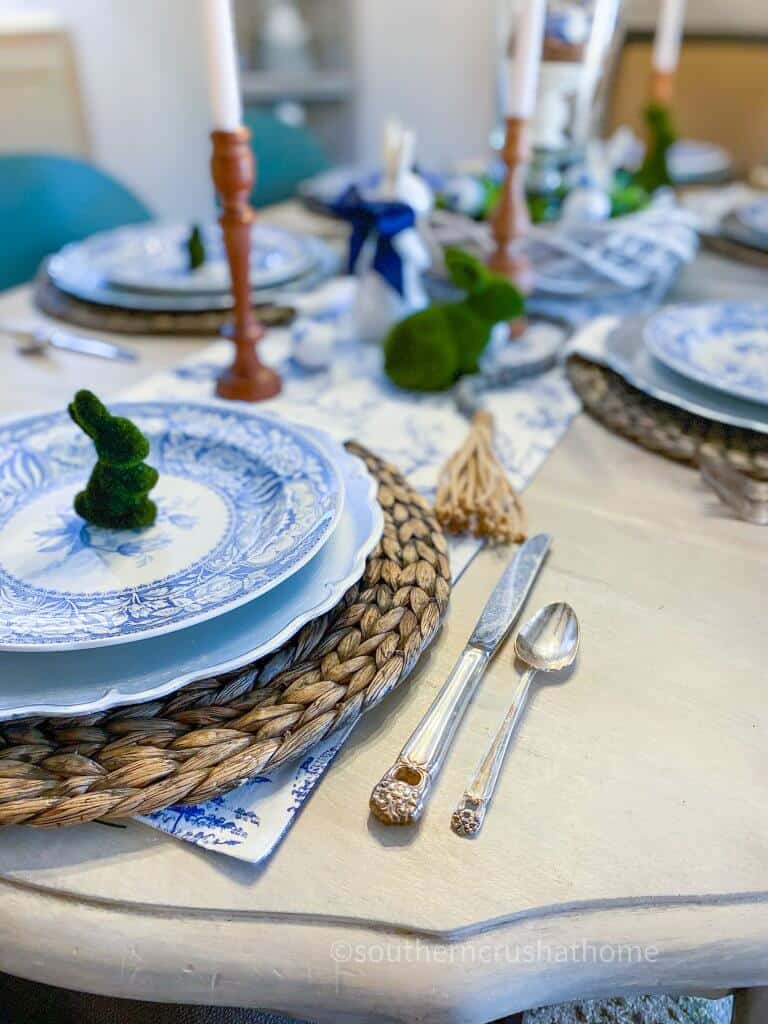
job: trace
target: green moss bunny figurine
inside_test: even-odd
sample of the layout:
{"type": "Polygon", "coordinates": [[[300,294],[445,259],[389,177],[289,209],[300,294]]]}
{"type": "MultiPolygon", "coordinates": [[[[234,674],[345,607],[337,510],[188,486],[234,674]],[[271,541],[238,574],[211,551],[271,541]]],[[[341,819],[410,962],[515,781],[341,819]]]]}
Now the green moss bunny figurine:
{"type": "Polygon", "coordinates": [[[195,271],[204,265],[206,261],[206,251],[201,228],[197,225],[193,225],[191,232],[186,243],[188,259],[188,270],[195,271]]]}
{"type": "Polygon", "coordinates": [[[94,442],[98,459],[89,479],[86,489],[76,495],[74,506],[78,515],[96,526],[117,529],[132,529],[150,526],[156,521],[157,506],[147,496],[158,480],[158,471],[144,463],[150,449],[148,440],[135,424],[126,418],[112,416],[100,400],[91,391],[79,390],[68,408],[71,418],[94,442]]]}
{"type": "Polygon", "coordinates": [[[672,185],[672,181],[669,169],[668,157],[670,148],[677,141],[677,133],[674,126],[671,112],[668,106],[658,103],[650,103],[646,109],[644,115],[647,131],[647,144],[645,158],[635,177],[635,183],[650,193],[659,188],[672,185]]]}
{"type": "Polygon", "coordinates": [[[515,319],[523,313],[524,305],[522,294],[509,280],[488,270],[480,260],[460,249],[450,247],[445,254],[446,265],[453,283],[468,294],[463,300],[447,304],[431,306],[408,317],[393,328],[385,342],[385,370],[390,379],[401,388],[418,391],[439,391],[450,387],[460,375],[477,371],[479,358],[489,342],[493,327],[500,322],[515,319]]]}

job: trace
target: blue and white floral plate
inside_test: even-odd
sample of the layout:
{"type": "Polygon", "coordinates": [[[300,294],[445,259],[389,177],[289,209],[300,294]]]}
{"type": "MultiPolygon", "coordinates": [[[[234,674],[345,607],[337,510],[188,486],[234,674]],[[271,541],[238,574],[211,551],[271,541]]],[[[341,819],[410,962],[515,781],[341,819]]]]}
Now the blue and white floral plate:
{"type": "Polygon", "coordinates": [[[151,441],[149,462],[160,471],[160,481],[152,495],[158,506],[157,523],[142,531],[100,529],[86,524],[72,509],[73,496],[84,484],[95,461],[93,443],[73,425],[65,412],[40,415],[0,425],[0,650],[36,651],[71,650],[125,643],[175,631],[229,611],[275,588],[307,563],[332,535],[343,505],[343,483],[337,464],[311,436],[286,422],[223,405],[147,402],[115,405],[115,411],[134,419],[151,441]]]}
{"type": "Polygon", "coordinates": [[[722,147],[708,141],[687,139],[680,139],[671,146],[669,157],[669,169],[672,180],[677,184],[692,184],[698,182],[715,182],[727,179],[732,170],[733,165],[729,153],[722,147]]]}
{"type": "Polygon", "coordinates": [[[752,228],[747,227],[740,215],[740,211],[730,211],[720,220],[714,232],[715,237],[719,236],[728,241],[762,254],[768,253],[768,231],[761,233],[752,228]]]}
{"type": "MultiPolygon", "coordinates": [[[[309,206],[326,211],[336,203],[350,187],[355,187],[364,197],[375,198],[384,178],[383,169],[358,165],[345,165],[336,167],[307,179],[298,186],[297,192],[300,199],[309,206]]],[[[419,167],[419,173],[434,191],[442,191],[448,178],[440,172],[419,167]]]]}
{"type": "Polygon", "coordinates": [[[308,622],[334,607],[346,591],[363,573],[365,560],[382,535],[383,516],[376,498],[376,484],[363,464],[326,435],[312,431],[312,438],[339,468],[344,481],[344,501],[340,520],[329,540],[308,564],[267,594],[219,617],[178,632],[148,639],[140,643],[83,651],[33,654],[0,651],[0,721],[29,716],[86,714],[125,704],[156,699],[198,679],[235,670],[277,649],[308,622]]]}
{"type": "Polygon", "coordinates": [[[651,355],[643,340],[643,332],[648,315],[636,315],[624,318],[620,324],[608,333],[591,331],[585,331],[575,337],[570,349],[613,370],[633,386],[654,398],[714,422],[743,428],[768,435],[768,407],[743,400],[701,385],[669,369],[651,355]]]}
{"type": "Polygon", "coordinates": [[[735,216],[742,226],[755,234],[765,244],[768,240],[768,200],[762,199],[735,210],[735,216]]]}
{"type": "MultiPolygon", "coordinates": [[[[201,227],[207,260],[196,271],[188,268],[187,240],[190,234],[190,225],[149,222],[102,232],[66,246],[51,260],[50,272],[55,282],[66,282],[86,273],[98,272],[109,286],[145,292],[193,294],[224,293],[230,291],[231,283],[221,229],[215,222],[201,227]]],[[[301,236],[257,223],[252,229],[250,274],[251,286],[256,289],[282,284],[306,272],[312,264],[311,256],[301,236]]]]}
{"type": "MultiPolygon", "coordinates": [[[[229,309],[232,305],[231,290],[202,289],[190,287],[172,290],[161,290],[119,286],[111,278],[120,272],[116,257],[110,256],[112,231],[67,246],[48,260],[46,266],[47,274],[58,289],[83,301],[127,310],[151,312],[183,312],[190,313],[229,309]]],[[[310,236],[294,236],[303,253],[303,270],[297,273],[296,263],[290,275],[285,277],[285,266],[279,274],[273,274],[272,284],[265,283],[264,277],[252,273],[252,294],[255,302],[278,301],[286,290],[299,291],[315,286],[337,271],[339,264],[338,256],[325,242],[310,236]]],[[[220,260],[211,267],[202,270],[203,277],[210,283],[211,275],[220,277],[226,271],[220,260]]],[[[254,244],[257,248],[265,227],[254,228],[254,244]]],[[[138,227],[117,230],[136,232],[138,227]]],[[[145,232],[154,226],[144,226],[145,232]]],[[[123,267],[123,274],[130,273],[123,267]]]]}
{"type": "Polygon", "coordinates": [[[644,334],[646,344],[653,355],[667,366],[686,377],[719,391],[754,402],[768,404],[768,304],[729,302],[715,304],[671,306],[652,316],[646,324],[644,334]]]}

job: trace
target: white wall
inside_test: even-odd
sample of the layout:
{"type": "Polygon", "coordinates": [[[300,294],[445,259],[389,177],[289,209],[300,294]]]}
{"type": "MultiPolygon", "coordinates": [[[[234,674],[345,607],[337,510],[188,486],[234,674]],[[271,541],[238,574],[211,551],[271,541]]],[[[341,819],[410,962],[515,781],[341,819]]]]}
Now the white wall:
{"type": "MultiPolygon", "coordinates": [[[[0,11],[15,7],[54,10],[70,29],[77,50],[94,159],[134,188],[163,217],[190,218],[210,209],[205,70],[196,0],[0,0],[0,11]]],[[[485,151],[492,122],[491,14],[494,0],[355,0],[358,72],[360,84],[357,106],[358,153],[363,160],[376,160],[380,151],[382,125],[387,116],[397,112],[419,131],[419,157],[438,166],[485,151]]]]}
{"type": "MultiPolygon", "coordinates": [[[[412,123],[419,132],[419,155],[427,162],[438,166],[487,152],[489,131],[494,125],[493,72],[491,61],[495,0],[355,0],[358,13],[357,36],[360,86],[357,119],[358,147],[365,161],[376,160],[381,146],[381,128],[384,118],[395,113],[412,123]]],[[[689,30],[768,34],[768,0],[687,0],[686,24],[689,30]]],[[[659,0],[626,0],[629,26],[653,27],[659,0]]]]}
{"type": "Polygon", "coordinates": [[[56,12],[71,32],[77,52],[93,158],[137,192],[160,216],[186,219],[208,215],[213,209],[212,188],[208,168],[209,146],[207,135],[209,125],[204,56],[196,0],[0,0],[0,11],[18,8],[25,10],[44,9],[56,12]]]}
{"type": "MultiPolygon", "coordinates": [[[[57,12],[71,30],[78,53],[94,158],[136,190],[160,216],[187,219],[206,215],[213,209],[208,164],[208,110],[203,49],[196,0],[0,0],[0,11],[47,9],[57,12]]],[[[398,113],[418,130],[420,159],[437,166],[485,152],[494,117],[491,61],[494,0],[355,0],[358,77],[357,130],[359,156],[366,161],[376,160],[380,151],[382,124],[387,116],[398,113]]],[[[688,0],[688,25],[695,28],[768,31],[768,0],[741,0],[724,8],[723,0],[688,0]]],[[[630,0],[634,23],[652,23],[657,0],[630,0]]]]}
{"type": "Polygon", "coordinates": [[[358,73],[360,84],[357,115],[358,149],[366,161],[379,157],[382,127],[385,118],[395,113],[417,129],[419,139],[418,156],[426,162],[440,167],[457,159],[484,153],[487,149],[489,133],[493,125],[493,69],[491,65],[494,0],[357,0],[358,73]]]}
{"type": "MultiPolygon", "coordinates": [[[[687,0],[686,9],[686,26],[689,31],[710,32],[728,34],[768,34],[768,3],[764,0],[734,0],[730,2],[723,0],[687,0]]],[[[659,0],[627,0],[628,22],[631,27],[648,28],[654,24],[659,0]]]]}

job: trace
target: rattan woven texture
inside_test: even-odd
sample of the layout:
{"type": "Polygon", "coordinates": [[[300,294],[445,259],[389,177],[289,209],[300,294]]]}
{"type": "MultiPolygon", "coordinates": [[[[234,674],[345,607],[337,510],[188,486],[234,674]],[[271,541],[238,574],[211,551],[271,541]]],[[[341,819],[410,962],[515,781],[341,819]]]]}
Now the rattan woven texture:
{"type": "Polygon", "coordinates": [[[571,356],[566,364],[570,380],[589,413],[610,429],[651,450],[678,461],[696,464],[698,451],[704,444],[726,457],[734,467],[758,480],[768,480],[768,435],[720,424],[685,412],[649,396],[630,385],[614,372],[579,356],[571,356]]]}
{"type": "Polygon", "coordinates": [[[378,497],[386,520],[382,539],[367,561],[364,575],[334,610],[309,624],[276,653],[229,676],[199,681],[160,701],[69,719],[32,719],[0,725],[0,825],[24,824],[47,827],[145,814],[176,803],[198,804],[302,755],[323,738],[362,715],[407,678],[437,631],[451,595],[446,541],[429,506],[392,467],[352,443],[347,449],[362,458],[379,483],[378,497]]]}
{"type": "MultiPolygon", "coordinates": [[[[47,315],[77,326],[94,330],[135,335],[166,335],[209,336],[217,333],[232,317],[231,310],[199,312],[159,312],[126,310],[84,301],[71,296],[57,288],[43,267],[35,281],[34,300],[38,308],[47,315]]],[[[291,323],[296,315],[291,307],[273,305],[268,303],[254,306],[259,321],[267,326],[281,326],[291,323]]]]}
{"type": "Polygon", "coordinates": [[[768,267],[768,252],[739,242],[726,236],[710,235],[703,239],[704,246],[709,250],[722,256],[764,269],[768,267]]]}

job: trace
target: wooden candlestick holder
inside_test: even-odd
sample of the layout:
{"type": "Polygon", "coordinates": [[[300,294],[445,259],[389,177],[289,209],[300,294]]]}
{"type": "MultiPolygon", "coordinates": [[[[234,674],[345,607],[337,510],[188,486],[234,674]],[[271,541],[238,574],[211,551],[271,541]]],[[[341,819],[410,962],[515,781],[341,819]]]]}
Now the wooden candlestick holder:
{"type": "Polygon", "coordinates": [[[213,180],[222,204],[221,224],[230,268],[234,306],[234,321],[221,332],[235,343],[235,357],[233,363],[217,380],[216,395],[225,399],[255,402],[271,398],[280,392],[282,385],[279,375],[261,362],[255,347],[264,334],[264,329],[254,317],[251,304],[250,271],[251,227],[256,215],[249,203],[249,197],[255,182],[255,163],[250,144],[250,131],[244,127],[233,131],[213,131],[211,135],[213,146],[211,166],[213,180]]]}
{"type": "Polygon", "coordinates": [[[528,158],[527,119],[507,118],[505,142],[501,155],[507,169],[501,195],[491,221],[492,234],[496,244],[495,251],[487,263],[490,269],[511,279],[524,294],[529,294],[533,289],[533,268],[521,245],[529,232],[531,222],[526,198],[525,183],[528,158]]]}
{"type": "Polygon", "coordinates": [[[673,71],[663,71],[656,69],[652,69],[649,92],[650,102],[666,106],[670,106],[672,101],[674,91],[675,75],[673,71]]]}

